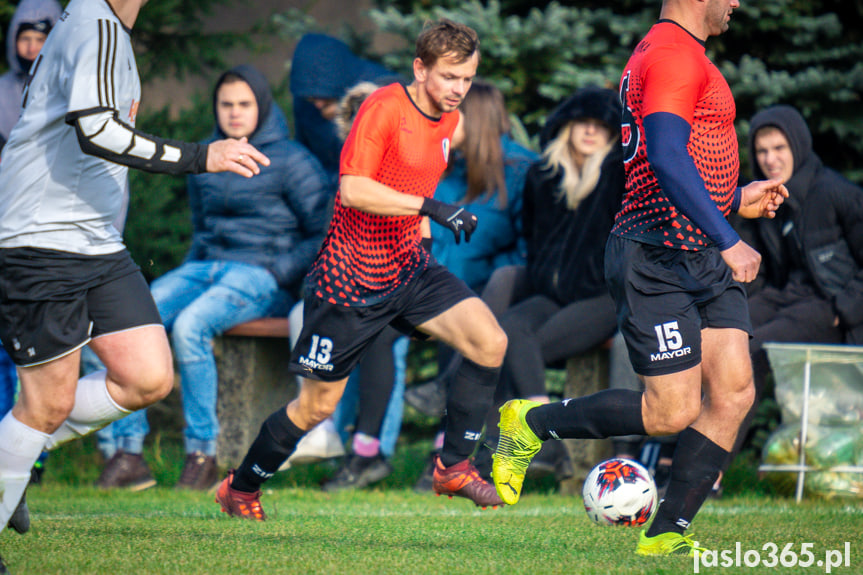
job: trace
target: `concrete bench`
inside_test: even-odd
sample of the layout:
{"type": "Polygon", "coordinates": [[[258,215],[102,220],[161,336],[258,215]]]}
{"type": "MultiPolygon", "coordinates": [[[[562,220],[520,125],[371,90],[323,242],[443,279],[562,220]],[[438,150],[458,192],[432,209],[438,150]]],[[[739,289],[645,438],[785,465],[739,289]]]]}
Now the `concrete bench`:
{"type": "MultiPolygon", "coordinates": [[[[564,398],[573,398],[588,395],[608,388],[609,378],[609,351],[611,347],[611,339],[603,344],[568,360],[566,366],[566,382],[564,388],[564,398]]],[[[612,456],[611,440],[589,440],[567,439],[564,442],[568,450],[575,469],[574,477],[560,483],[560,493],[570,495],[580,495],[584,481],[592,468],[599,462],[612,456]]]]}
{"type": "Polygon", "coordinates": [[[290,352],[289,334],[291,329],[287,318],[262,318],[235,326],[213,341],[218,377],[218,393],[217,410],[220,426],[220,432],[217,444],[217,458],[221,466],[235,467],[241,463],[242,459],[258,432],[263,421],[278,407],[286,404],[297,392],[295,378],[288,371],[290,352]]]}

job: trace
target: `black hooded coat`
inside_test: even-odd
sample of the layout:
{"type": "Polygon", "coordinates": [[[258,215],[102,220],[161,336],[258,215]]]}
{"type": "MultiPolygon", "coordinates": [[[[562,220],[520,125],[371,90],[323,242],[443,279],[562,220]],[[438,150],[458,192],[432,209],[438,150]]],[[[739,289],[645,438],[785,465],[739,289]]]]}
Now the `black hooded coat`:
{"type": "Polygon", "coordinates": [[[794,164],[792,177],[786,183],[790,196],[779,209],[775,219],[748,220],[743,225],[748,227],[755,247],[762,255],[762,273],[766,283],[780,290],[793,280],[811,282],[819,295],[831,302],[849,343],[863,343],[863,190],[832,169],[826,167],[813,151],[811,134],[802,116],[792,106],[780,105],[768,108],[755,115],[751,122],[749,144],[756,179],[765,179],[764,175],[754,161],[754,135],[761,127],[774,126],[785,134],[792,152],[794,164]]]}

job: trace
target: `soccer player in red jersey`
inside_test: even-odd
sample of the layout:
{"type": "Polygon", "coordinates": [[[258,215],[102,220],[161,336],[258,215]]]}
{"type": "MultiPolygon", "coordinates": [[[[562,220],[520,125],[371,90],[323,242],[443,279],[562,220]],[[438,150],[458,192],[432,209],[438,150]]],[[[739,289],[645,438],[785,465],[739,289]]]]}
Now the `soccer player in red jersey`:
{"type": "Polygon", "coordinates": [[[330,228],[317,259],[307,277],[303,328],[292,355],[291,369],[305,377],[299,396],[267,418],[240,467],[229,475],[217,490],[217,500],[230,515],[263,520],[259,486],[281,466],[304,434],[334,411],[349,375],[373,339],[389,324],[408,334],[435,336],[468,357],[450,393],[445,444],[436,464],[433,489],[438,493],[465,497],[482,507],[502,504],[493,486],[481,479],[469,458],[479,440],[485,415],[491,404],[506,346],[506,336],[485,304],[462,282],[435,261],[421,241],[431,236],[427,217],[468,240],[477,224],[476,217],[462,208],[433,200],[433,193],[460,136],[462,121],[458,107],[471,86],[479,61],[479,41],[474,30],[446,19],[424,29],[417,41],[413,83],[407,87],[395,83],[375,91],[361,106],[341,154],[340,181],[330,228]]]}
{"type": "Polygon", "coordinates": [[[679,433],[668,490],[648,531],[641,534],[636,553],[646,556],[692,551],[694,542],[684,534],[728,459],[739,425],[752,403],[754,394],[747,338],[751,331],[744,283],[755,279],[761,256],[741,240],[725,218],[733,210],[745,217],[772,217],[788,193],[779,181],[761,181],[737,188],[739,160],[734,126],[735,104],[727,83],[705,53],[705,40],[728,29],[731,12],[740,5],[737,0],[664,0],[659,20],[636,47],[622,75],[620,90],[623,113],[621,121],[627,191],[606,248],[606,278],[618,309],[618,325],[625,337],[633,366],[644,380],[646,391],[611,390],[542,407],[519,399],[502,407],[501,438],[492,473],[499,493],[507,504],[518,500],[524,457],[548,438],[597,438],[632,434],[665,435],[679,433]]]}

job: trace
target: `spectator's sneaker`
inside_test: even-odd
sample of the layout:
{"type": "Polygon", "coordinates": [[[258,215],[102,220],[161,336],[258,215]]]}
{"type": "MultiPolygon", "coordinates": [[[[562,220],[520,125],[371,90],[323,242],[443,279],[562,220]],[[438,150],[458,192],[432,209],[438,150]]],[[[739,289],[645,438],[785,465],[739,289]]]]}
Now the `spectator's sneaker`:
{"type": "Polygon", "coordinates": [[[540,450],[542,442],[529,427],[525,421],[525,415],[531,409],[542,404],[527,400],[510,400],[499,409],[501,415],[499,424],[500,436],[496,452],[493,457],[492,477],[498,494],[505,503],[512,505],[518,502],[526,472],[532,458],[540,450]]]}
{"type": "Polygon", "coordinates": [[[9,519],[7,525],[17,532],[22,535],[28,531],[30,527],[30,520],[29,509],[26,500],[26,489],[15,510],[9,519]]]}
{"type": "Polygon", "coordinates": [[[227,476],[219,486],[216,492],[215,501],[220,504],[222,511],[233,517],[238,517],[258,521],[265,521],[266,517],[260,502],[261,490],[253,493],[241,492],[230,487],[232,481],[234,476],[234,470],[230,470],[227,476]]]}
{"type": "Polygon", "coordinates": [[[178,489],[186,489],[202,491],[208,491],[216,487],[219,482],[218,466],[215,457],[207,455],[199,451],[188,454],[179,480],[175,487],[178,489]]]}
{"type": "Polygon", "coordinates": [[[100,476],[95,483],[96,487],[103,489],[127,489],[133,491],[140,491],[155,486],[156,482],[152,475],[146,462],[141,454],[134,454],[118,450],[107,463],[100,476]]]}
{"type": "Polygon", "coordinates": [[[38,459],[31,470],[31,478],[30,483],[36,485],[41,484],[42,478],[44,474],[45,470],[45,466],[44,462],[46,458],[46,454],[44,451],[41,457],[38,459]]]}
{"type": "Polygon", "coordinates": [[[325,482],[322,486],[322,490],[326,492],[332,492],[349,489],[359,489],[380,481],[392,474],[393,468],[380,453],[372,457],[364,457],[354,454],[348,457],[333,478],[325,482]]]}
{"type": "Polygon", "coordinates": [[[430,417],[441,417],[444,413],[446,405],[446,390],[444,385],[436,379],[426,383],[407,388],[404,393],[404,399],[406,403],[421,413],[430,417]]]}
{"type": "Polygon", "coordinates": [[[665,556],[675,554],[686,554],[690,557],[694,555],[695,550],[702,552],[707,550],[697,546],[690,536],[686,536],[673,532],[662,533],[652,537],[647,537],[646,531],[642,531],[639,536],[639,540],[636,551],[636,555],[647,556],[665,556]]]}
{"type": "Polygon", "coordinates": [[[327,418],[306,433],[296,446],[295,450],[281,466],[279,470],[288,470],[292,465],[311,463],[334,458],[342,457],[346,455],[344,444],[336,428],[332,418],[327,418]]]}
{"type": "Polygon", "coordinates": [[[425,493],[433,490],[433,478],[435,465],[439,451],[436,450],[431,452],[428,461],[419,477],[413,487],[413,490],[418,493],[425,493]]]}
{"type": "Polygon", "coordinates": [[[435,466],[433,474],[433,491],[438,495],[458,496],[467,498],[483,509],[490,507],[495,508],[503,504],[492,485],[482,479],[476,469],[468,459],[449,467],[444,467],[438,454],[435,459],[435,466]]]}

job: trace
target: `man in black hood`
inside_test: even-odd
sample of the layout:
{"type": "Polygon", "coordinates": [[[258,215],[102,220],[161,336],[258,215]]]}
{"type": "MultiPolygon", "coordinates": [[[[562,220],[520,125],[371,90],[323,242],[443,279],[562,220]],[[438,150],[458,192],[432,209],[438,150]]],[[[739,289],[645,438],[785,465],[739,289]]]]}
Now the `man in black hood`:
{"type": "MultiPolygon", "coordinates": [[[[757,395],[761,397],[770,368],[763,346],[763,342],[863,343],[863,190],[832,169],[826,167],[812,149],[812,136],[801,114],[790,105],[776,105],[761,111],[751,119],[749,146],[755,180],[766,177],[783,180],[791,195],[777,211],[775,219],[748,220],[741,225],[743,233],[750,233],[752,244],[762,256],[762,282],[750,292],[749,307],[754,333],[750,342],[757,395]]],[[[751,412],[737,437],[738,448],[744,439],[751,416],[751,412]]]]}

